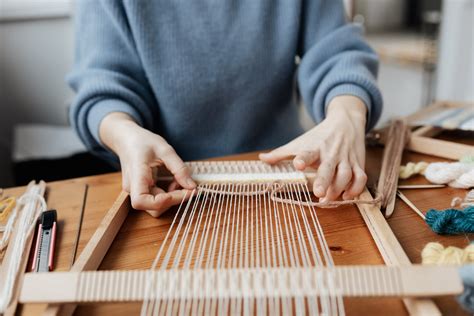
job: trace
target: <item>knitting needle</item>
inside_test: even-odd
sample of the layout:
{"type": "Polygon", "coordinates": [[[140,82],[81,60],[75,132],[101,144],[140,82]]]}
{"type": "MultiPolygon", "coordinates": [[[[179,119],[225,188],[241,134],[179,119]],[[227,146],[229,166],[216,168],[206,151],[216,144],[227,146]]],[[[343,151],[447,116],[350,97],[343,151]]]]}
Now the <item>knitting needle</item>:
{"type": "Polygon", "coordinates": [[[73,248],[73,252],[72,254],[70,267],[74,264],[77,252],[79,242],[82,228],[82,224],[84,215],[86,202],[87,200],[88,188],[88,184],[85,184],[82,204],[80,216],[78,224],[77,232],[76,237],[73,248]]]}
{"type": "Polygon", "coordinates": [[[397,190],[397,196],[404,202],[418,215],[424,220],[426,219],[425,215],[404,195],[401,191],[397,190]]]}
{"type": "Polygon", "coordinates": [[[420,185],[400,185],[399,184],[398,189],[427,189],[442,188],[446,187],[445,185],[441,184],[422,184],[420,185]]]}

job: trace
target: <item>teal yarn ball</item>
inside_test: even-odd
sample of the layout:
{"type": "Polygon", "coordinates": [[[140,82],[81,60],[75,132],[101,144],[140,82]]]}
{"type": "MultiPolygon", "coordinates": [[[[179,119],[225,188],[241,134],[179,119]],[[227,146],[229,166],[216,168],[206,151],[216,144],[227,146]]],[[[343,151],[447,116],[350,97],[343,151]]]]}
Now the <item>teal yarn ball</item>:
{"type": "Polygon", "coordinates": [[[453,209],[449,209],[442,211],[438,211],[433,209],[429,210],[426,214],[426,222],[431,228],[435,232],[439,234],[449,234],[451,235],[465,233],[474,233],[474,206],[470,206],[462,210],[453,209]]]}

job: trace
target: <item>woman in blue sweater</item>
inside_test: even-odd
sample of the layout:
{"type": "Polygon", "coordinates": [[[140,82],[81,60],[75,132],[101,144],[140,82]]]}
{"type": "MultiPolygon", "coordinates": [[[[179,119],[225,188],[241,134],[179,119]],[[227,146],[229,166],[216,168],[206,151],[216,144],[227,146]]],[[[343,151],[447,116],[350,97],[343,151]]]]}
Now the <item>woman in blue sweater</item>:
{"type": "Polygon", "coordinates": [[[376,55],[364,41],[357,26],[346,23],[342,0],[198,0],[194,1],[176,0],[80,0],[76,20],[76,65],[68,80],[77,95],[70,113],[71,121],[81,138],[90,150],[110,160],[118,156],[123,173],[123,188],[130,192],[133,208],[161,212],[181,201],[185,192],[195,186],[183,161],[270,148],[277,148],[259,157],[271,164],[294,155],[295,168],[303,169],[307,166],[319,166],[313,189],[320,201],[334,200],[342,194],[342,199],[350,199],[360,194],[366,184],[364,135],[366,130],[373,127],[381,113],[382,99],[375,80],[378,64],[376,55]],[[295,81],[307,109],[318,125],[306,133],[300,125],[294,94],[295,81]],[[162,162],[173,174],[177,183],[166,190],[156,187],[152,175],[152,168],[162,162]]]}

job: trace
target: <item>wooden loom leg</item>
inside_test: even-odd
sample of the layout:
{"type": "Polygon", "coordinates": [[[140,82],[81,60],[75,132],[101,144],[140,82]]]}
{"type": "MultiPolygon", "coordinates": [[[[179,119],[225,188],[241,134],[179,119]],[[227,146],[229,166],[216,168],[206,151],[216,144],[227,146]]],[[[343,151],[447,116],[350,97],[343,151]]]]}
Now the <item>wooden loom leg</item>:
{"type": "Polygon", "coordinates": [[[408,149],[415,152],[449,159],[458,160],[465,156],[474,154],[474,147],[469,145],[461,144],[448,141],[442,140],[421,136],[412,135],[406,149],[408,149]]]}
{"type": "MultiPolygon", "coordinates": [[[[411,262],[382,214],[378,206],[366,204],[356,204],[385,262],[389,266],[402,266],[411,265],[411,262]]],[[[429,299],[402,299],[410,315],[431,315],[429,316],[442,315],[435,303],[429,299]]],[[[362,200],[369,200],[373,199],[367,188],[359,197],[362,200]]]]}
{"type": "MultiPolygon", "coordinates": [[[[122,191],[117,199],[108,211],[99,225],[99,226],[70,270],[71,272],[75,272],[97,270],[124,221],[127,216],[128,212],[131,208],[130,201],[128,193],[122,191]]],[[[57,315],[68,316],[72,315],[77,305],[73,304],[62,305],[56,304],[49,304],[43,314],[44,315],[57,315]]]]}

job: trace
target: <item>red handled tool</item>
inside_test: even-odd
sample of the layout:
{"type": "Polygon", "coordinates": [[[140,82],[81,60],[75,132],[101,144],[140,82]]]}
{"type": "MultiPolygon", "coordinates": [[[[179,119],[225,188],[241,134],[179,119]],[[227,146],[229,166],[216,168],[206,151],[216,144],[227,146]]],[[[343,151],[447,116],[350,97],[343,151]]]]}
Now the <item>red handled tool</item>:
{"type": "Polygon", "coordinates": [[[50,210],[42,213],[39,224],[36,243],[32,267],[31,272],[50,272],[53,268],[54,253],[57,223],[57,215],[56,210],[50,210]]]}

